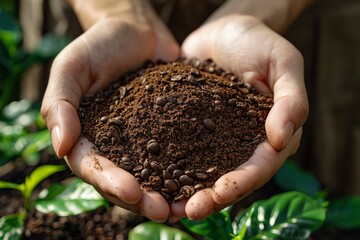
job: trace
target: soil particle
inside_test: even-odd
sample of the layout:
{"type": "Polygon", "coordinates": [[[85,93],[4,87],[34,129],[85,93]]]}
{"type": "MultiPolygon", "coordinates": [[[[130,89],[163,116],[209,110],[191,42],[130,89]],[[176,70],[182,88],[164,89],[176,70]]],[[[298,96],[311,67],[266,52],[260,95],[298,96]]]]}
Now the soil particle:
{"type": "Polygon", "coordinates": [[[192,59],[166,63],[162,62],[154,63],[147,62],[142,68],[124,75],[106,89],[97,93],[91,97],[85,97],[80,105],[79,110],[83,136],[93,142],[98,149],[99,154],[111,160],[118,166],[133,174],[144,190],[149,191],[155,190],[162,194],[169,203],[191,197],[195,192],[207,187],[211,187],[218,178],[227,172],[231,171],[249,159],[258,144],[262,142],[266,137],[264,125],[266,117],[272,106],[272,97],[260,94],[251,85],[239,81],[237,77],[230,73],[221,69],[210,60],[203,62],[192,59]]]}

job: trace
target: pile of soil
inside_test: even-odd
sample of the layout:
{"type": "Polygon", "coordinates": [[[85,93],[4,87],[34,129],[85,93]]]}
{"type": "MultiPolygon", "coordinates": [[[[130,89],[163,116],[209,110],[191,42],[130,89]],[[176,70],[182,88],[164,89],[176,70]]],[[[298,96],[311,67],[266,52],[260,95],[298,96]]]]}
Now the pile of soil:
{"type": "Polygon", "coordinates": [[[250,85],[242,82],[233,74],[218,67],[210,60],[204,62],[194,59],[189,60],[180,60],[170,63],[160,62],[154,63],[148,62],[142,68],[124,75],[106,89],[97,93],[91,97],[85,97],[80,104],[79,111],[83,136],[93,142],[98,149],[98,153],[112,161],[118,166],[134,175],[143,189],[150,191],[154,190],[162,194],[169,203],[189,197],[199,190],[207,187],[211,187],[220,176],[234,169],[249,159],[255,149],[266,137],[264,126],[265,120],[273,103],[272,97],[263,95],[258,92],[250,85]]]}

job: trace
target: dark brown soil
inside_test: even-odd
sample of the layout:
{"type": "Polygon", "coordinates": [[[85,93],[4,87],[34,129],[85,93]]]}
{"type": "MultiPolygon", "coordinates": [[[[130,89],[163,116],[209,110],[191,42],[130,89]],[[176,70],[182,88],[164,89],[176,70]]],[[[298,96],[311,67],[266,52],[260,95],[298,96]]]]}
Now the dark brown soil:
{"type": "Polygon", "coordinates": [[[210,60],[203,63],[197,60],[179,60],[171,63],[147,63],[143,68],[125,75],[106,89],[91,97],[84,98],[79,109],[82,128],[82,134],[97,146],[99,153],[112,161],[118,166],[128,171],[134,175],[145,190],[154,190],[159,192],[170,202],[189,197],[199,190],[211,186],[221,175],[234,169],[249,159],[257,145],[263,141],[266,137],[264,126],[265,120],[272,105],[272,97],[260,94],[248,84],[241,83],[234,75],[219,68],[210,60]]]}

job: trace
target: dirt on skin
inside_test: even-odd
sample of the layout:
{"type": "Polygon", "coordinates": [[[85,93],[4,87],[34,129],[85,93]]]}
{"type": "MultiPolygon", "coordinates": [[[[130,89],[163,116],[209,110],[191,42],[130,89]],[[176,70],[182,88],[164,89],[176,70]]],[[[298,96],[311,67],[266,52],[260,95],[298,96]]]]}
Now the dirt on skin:
{"type": "Polygon", "coordinates": [[[154,63],[148,62],[142,68],[124,75],[107,88],[91,97],[85,97],[80,104],[79,111],[83,136],[95,144],[99,154],[111,160],[118,166],[134,175],[144,190],[160,192],[169,203],[191,197],[196,191],[212,186],[219,177],[237,167],[249,159],[255,149],[266,137],[264,125],[267,116],[273,104],[273,98],[259,93],[249,84],[241,82],[235,75],[220,68],[211,60],[201,62],[195,59],[179,60],[170,63],[160,62],[154,63]]]}

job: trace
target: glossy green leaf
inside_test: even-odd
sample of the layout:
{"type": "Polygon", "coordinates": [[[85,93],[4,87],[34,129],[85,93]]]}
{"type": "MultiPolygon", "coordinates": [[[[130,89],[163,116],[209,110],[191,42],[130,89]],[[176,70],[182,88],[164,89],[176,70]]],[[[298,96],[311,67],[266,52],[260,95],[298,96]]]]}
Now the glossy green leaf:
{"type": "Polygon", "coordinates": [[[0,239],[5,239],[14,240],[21,239],[24,229],[24,224],[25,214],[23,213],[17,213],[19,214],[14,214],[3,216],[0,220],[0,239]]]}
{"type": "Polygon", "coordinates": [[[40,156],[39,152],[44,149],[50,146],[51,144],[51,136],[48,130],[46,129],[26,136],[26,139],[29,144],[27,144],[27,145],[22,152],[21,156],[25,161],[27,163],[30,165],[34,165],[38,164],[40,156]]]}
{"type": "Polygon", "coordinates": [[[0,41],[6,47],[9,54],[12,58],[17,52],[17,48],[22,38],[22,35],[20,27],[16,20],[7,12],[1,9],[0,10],[0,41]]]}
{"type": "Polygon", "coordinates": [[[310,173],[300,168],[294,161],[288,160],[276,174],[274,177],[276,184],[284,190],[287,191],[296,191],[301,192],[307,195],[314,196],[320,192],[321,188],[319,181],[310,173]]]}
{"type": "Polygon", "coordinates": [[[146,222],[141,224],[140,224],[134,228],[129,232],[129,236],[128,239],[131,240],[150,240],[148,239],[155,240],[194,240],[194,238],[179,229],[170,227],[163,224],[156,223],[152,222],[146,222]]]}
{"type": "Polygon", "coordinates": [[[238,237],[235,239],[280,239],[293,240],[308,239],[311,233],[320,227],[325,220],[326,208],[326,203],[323,202],[298,192],[287,192],[287,193],[276,195],[267,200],[261,200],[256,202],[249,208],[237,216],[234,221],[233,226],[235,235],[239,235],[244,234],[243,238],[238,237]],[[245,227],[246,232],[243,231],[245,227]]]}
{"type": "Polygon", "coordinates": [[[36,50],[32,53],[30,54],[35,55],[44,60],[54,58],[70,41],[68,38],[64,37],[60,37],[53,34],[47,34],[45,35],[44,35],[36,50]]]}
{"type": "Polygon", "coordinates": [[[232,229],[230,215],[230,208],[227,208],[219,212],[211,215],[205,219],[199,221],[195,221],[185,218],[181,220],[182,224],[191,231],[204,237],[204,239],[223,239],[221,240],[231,239],[232,229]]]}
{"type": "Polygon", "coordinates": [[[91,211],[99,207],[104,206],[108,207],[108,202],[90,185],[77,178],[76,178],[67,186],[61,184],[57,184],[53,185],[48,189],[43,190],[39,195],[35,202],[35,206],[38,211],[45,213],[54,213],[60,216],[64,216],[75,215],[85,212],[91,211]]]}
{"type": "Polygon", "coordinates": [[[353,197],[348,197],[334,200],[330,202],[327,214],[326,224],[332,227],[335,227],[343,229],[352,229],[360,227],[360,196],[351,196],[353,197]]]}
{"type": "Polygon", "coordinates": [[[66,165],[42,165],[34,170],[25,180],[25,183],[21,184],[24,186],[25,192],[25,199],[29,199],[35,187],[42,181],[53,174],[57,172],[63,171],[66,169],[66,165]]]}

